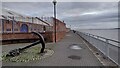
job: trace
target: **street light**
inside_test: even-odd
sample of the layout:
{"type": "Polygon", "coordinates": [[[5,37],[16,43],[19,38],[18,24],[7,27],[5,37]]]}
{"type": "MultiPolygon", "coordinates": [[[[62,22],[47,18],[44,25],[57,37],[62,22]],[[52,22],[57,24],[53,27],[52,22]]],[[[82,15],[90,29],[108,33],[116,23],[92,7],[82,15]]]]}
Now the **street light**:
{"type": "Polygon", "coordinates": [[[54,32],[55,36],[55,44],[56,42],[56,5],[57,1],[55,0],[53,0],[54,10],[54,26],[55,34],[54,32]]]}

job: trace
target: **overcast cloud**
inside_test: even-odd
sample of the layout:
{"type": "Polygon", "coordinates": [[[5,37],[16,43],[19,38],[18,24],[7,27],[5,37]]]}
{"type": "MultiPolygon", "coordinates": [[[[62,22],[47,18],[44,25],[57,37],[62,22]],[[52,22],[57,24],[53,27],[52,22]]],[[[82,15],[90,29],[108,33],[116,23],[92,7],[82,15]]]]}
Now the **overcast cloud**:
{"type": "MultiPolygon", "coordinates": [[[[79,29],[84,29],[101,28],[117,28],[118,26],[118,3],[116,2],[58,2],[57,5],[57,18],[61,20],[64,20],[68,27],[72,26],[71,27],[71,28],[76,29],[76,28],[79,29]]],[[[18,13],[31,16],[38,16],[40,17],[45,16],[49,17],[53,16],[53,4],[49,2],[3,2],[2,5],[3,8],[9,9],[18,13]]]]}

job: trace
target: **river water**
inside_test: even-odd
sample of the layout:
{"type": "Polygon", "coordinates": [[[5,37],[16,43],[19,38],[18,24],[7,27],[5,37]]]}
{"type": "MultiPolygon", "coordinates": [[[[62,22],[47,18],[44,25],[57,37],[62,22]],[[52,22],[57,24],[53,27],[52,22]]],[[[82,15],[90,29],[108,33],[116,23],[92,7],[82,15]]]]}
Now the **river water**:
{"type": "Polygon", "coordinates": [[[79,29],[81,30],[76,30],[78,31],[88,33],[95,35],[97,35],[105,38],[114,40],[119,41],[120,41],[118,38],[119,37],[119,33],[120,29],[79,29]]]}

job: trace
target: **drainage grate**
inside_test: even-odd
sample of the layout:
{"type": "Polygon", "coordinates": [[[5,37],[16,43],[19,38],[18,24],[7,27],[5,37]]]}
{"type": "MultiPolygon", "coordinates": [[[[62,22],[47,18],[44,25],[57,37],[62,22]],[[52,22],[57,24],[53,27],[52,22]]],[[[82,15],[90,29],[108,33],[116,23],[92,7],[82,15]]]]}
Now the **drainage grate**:
{"type": "Polygon", "coordinates": [[[67,57],[74,60],[80,60],[82,58],[80,56],[72,55],[67,57]]]}
{"type": "Polygon", "coordinates": [[[83,48],[79,45],[81,44],[73,44],[69,46],[70,49],[79,50],[83,48]]]}

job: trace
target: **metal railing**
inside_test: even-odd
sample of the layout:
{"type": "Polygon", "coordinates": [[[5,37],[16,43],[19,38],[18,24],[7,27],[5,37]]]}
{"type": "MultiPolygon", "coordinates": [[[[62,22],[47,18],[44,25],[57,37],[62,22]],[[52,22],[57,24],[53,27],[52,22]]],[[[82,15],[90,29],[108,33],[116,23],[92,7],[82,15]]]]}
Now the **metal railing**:
{"type": "Polygon", "coordinates": [[[120,45],[119,47],[120,42],[115,40],[109,39],[95,35],[87,33],[79,32],[75,32],[79,35],[91,44],[104,54],[104,55],[110,59],[118,65],[120,65],[120,45]]]}

